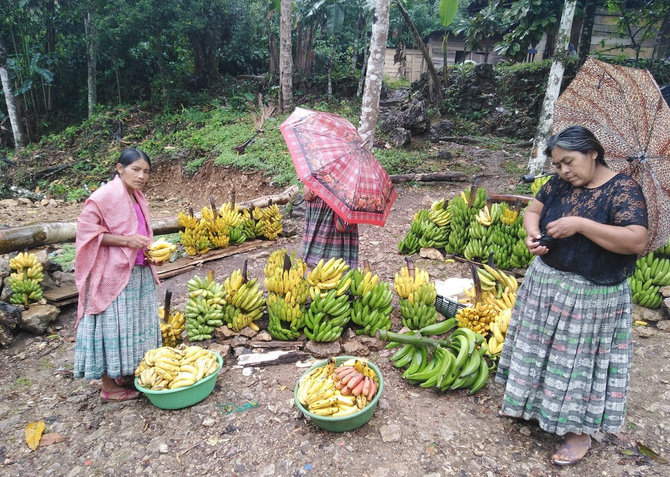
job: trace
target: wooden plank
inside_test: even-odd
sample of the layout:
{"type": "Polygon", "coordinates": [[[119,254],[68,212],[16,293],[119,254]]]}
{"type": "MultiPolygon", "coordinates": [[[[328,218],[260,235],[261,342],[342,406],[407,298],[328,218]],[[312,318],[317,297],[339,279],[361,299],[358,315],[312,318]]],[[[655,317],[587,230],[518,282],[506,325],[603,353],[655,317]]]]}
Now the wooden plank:
{"type": "Polygon", "coordinates": [[[266,353],[255,353],[243,354],[238,357],[237,364],[240,366],[265,366],[282,364],[293,363],[297,361],[302,360],[310,356],[308,353],[292,351],[278,350],[274,350],[266,353]]]}
{"type": "MultiPolygon", "coordinates": [[[[171,263],[158,267],[157,274],[159,278],[170,278],[194,269],[199,265],[211,261],[246,252],[269,247],[276,244],[276,241],[253,240],[253,241],[212,251],[200,256],[192,257],[182,257],[171,263]]],[[[75,285],[60,287],[46,290],[43,295],[49,304],[56,306],[62,306],[77,302],[78,298],[78,291],[75,285]]]]}

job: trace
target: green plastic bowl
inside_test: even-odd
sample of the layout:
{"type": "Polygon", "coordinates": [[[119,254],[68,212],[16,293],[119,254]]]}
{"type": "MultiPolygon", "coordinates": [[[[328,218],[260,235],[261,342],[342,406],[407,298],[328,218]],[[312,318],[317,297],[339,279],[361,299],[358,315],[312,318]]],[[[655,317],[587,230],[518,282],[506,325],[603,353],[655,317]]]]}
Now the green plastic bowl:
{"type": "MultiPolygon", "coordinates": [[[[376,410],[379,399],[382,393],[384,384],[382,374],[378,367],[371,362],[367,361],[368,365],[373,369],[377,376],[379,383],[379,387],[372,401],[360,411],[348,416],[333,417],[316,415],[307,410],[299,401],[297,397],[298,386],[301,380],[312,370],[318,367],[326,364],[328,360],[323,360],[310,367],[300,378],[297,382],[294,391],[294,401],[296,405],[305,416],[313,421],[320,428],[333,432],[344,432],[356,429],[368,422],[376,410]]],[[[352,356],[339,356],[335,358],[337,366],[349,359],[356,358],[352,356]]]]}
{"type": "Polygon", "coordinates": [[[138,384],[139,378],[135,378],[135,385],[138,390],[144,393],[152,404],[162,409],[181,409],[195,404],[205,399],[213,390],[216,383],[216,378],[223,364],[223,359],[218,353],[213,352],[217,359],[219,366],[217,370],[208,376],[190,386],[175,389],[161,390],[160,391],[143,388],[138,384]]]}

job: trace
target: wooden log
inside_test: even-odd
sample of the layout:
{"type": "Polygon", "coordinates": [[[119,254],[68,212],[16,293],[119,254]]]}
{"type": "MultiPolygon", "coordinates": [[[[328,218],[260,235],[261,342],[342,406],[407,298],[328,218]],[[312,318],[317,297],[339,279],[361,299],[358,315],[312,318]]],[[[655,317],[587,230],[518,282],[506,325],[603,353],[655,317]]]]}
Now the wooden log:
{"type": "Polygon", "coordinates": [[[390,176],[392,183],[398,183],[414,181],[419,182],[442,181],[469,181],[467,175],[461,172],[448,172],[430,173],[400,174],[390,176]]]}
{"type": "Polygon", "coordinates": [[[521,195],[499,194],[494,194],[490,193],[486,195],[488,200],[494,202],[505,202],[509,203],[513,205],[518,201],[521,205],[525,206],[532,201],[532,197],[523,196],[521,195]]]}
{"type": "MultiPolygon", "coordinates": [[[[74,242],[76,235],[76,223],[56,222],[4,229],[0,230],[0,255],[26,249],[32,249],[50,244],[74,242]]],[[[258,198],[238,204],[239,209],[246,209],[256,207],[265,207],[271,204],[286,204],[300,191],[297,185],[293,185],[278,194],[258,198]]],[[[151,225],[155,235],[160,235],[174,233],[181,229],[176,218],[166,220],[154,221],[151,225]]]]}

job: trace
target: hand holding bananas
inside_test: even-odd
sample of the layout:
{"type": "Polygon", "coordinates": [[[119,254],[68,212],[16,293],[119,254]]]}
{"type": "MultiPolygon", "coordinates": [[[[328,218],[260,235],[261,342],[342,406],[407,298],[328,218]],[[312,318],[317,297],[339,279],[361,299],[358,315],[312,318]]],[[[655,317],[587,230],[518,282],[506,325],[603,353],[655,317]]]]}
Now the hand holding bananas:
{"type": "Polygon", "coordinates": [[[40,283],[43,279],[43,267],[34,253],[21,252],[15,257],[10,260],[9,265],[11,269],[16,270],[10,276],[8,281],[13,293],[10,298],[10,303],[27,305],[32,301],[39,301],[42,297],[42,290],[40,283]]]}
{"type": "Polygon", "coordinates": [[[215,354],[198,346],[189,346],[181,345],[177,348],[165,346],[147,351],[145,355],[135,371],[139,386],[156,391],[180,388],[190,386],[215,372],[219,369],[219,364],[215,354]]]}
{"type": "Polygon", "coordinates": [[[379,385],[379,380],[374,370],[368,365],[366,360],[359,358],[349,359],[337,367],[335,359],[331,357],[325,365],[318,367],[311,371],[300,380],[296,394],[298,401],[312,413],[317,415],[337,417],[348,416],[360,411],[372,401],[377,392],[379,385]]]}
{"type": "Polygon", "coordinates": [[[145,251],[145,257],[151,262],[157,265],[164,263],[169,260],[177,248],[175,245],[168,242],[163,238],[160,238],[153,242],[145,251]]]}

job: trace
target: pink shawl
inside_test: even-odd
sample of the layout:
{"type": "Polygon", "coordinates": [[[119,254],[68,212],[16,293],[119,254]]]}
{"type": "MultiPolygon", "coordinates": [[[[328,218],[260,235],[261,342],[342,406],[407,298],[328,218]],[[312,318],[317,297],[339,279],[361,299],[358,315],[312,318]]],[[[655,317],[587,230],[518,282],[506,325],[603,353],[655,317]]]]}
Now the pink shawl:
{"type": "MultiPolygon", "coordinates": [[[[77,222],[75,269],[75,281],[79,294],[76,327],[84,314],[92,315],[101,313],[108,307],[127,285],[137,254],[137,249],[117,246],[100,246],[104,233],[129,236],[138,233],[138,220],[133,204],[121,179],[118,174],[113,180],[93,193],[86,201],[77,222]],[[85,303],[88,291],[88,300],[85,310],[85,303]]],[[[135,191],[135,197],[147,222],[149,217],[147,200],[140,191],[135,191]]],[[[153,240],[152,228],[147,224],[149,238],[153,240]]],[[[154,267],[151,266],[155,281],[159,283],[154,267]]]]}

